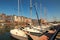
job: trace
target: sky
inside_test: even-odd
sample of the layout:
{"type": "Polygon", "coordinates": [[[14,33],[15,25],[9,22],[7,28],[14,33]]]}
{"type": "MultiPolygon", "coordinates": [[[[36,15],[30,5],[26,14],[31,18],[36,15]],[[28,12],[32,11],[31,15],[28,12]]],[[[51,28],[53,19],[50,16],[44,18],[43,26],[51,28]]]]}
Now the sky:
{"type": "Polygon", "coordinates": [[[59,21],[60,21],[60,0],[32,0],[32,16],[30,17],[30,0],[20,0],[20,5],[19,9],[20,11],[19,15],[18,14],[18,0],[0,0],[0,13],[5,13],[7,15],[15,15],[19,16],[24,16],[29,18],[37,19],[36,12],[34,7],[35,3],[37,7],[36,8],[39,18],[43,18],[48,20],[49,21],[53,21],[55,19],[59,21]],[[40,5],[41,5],[41,6],[40,7],[40,5]]]}

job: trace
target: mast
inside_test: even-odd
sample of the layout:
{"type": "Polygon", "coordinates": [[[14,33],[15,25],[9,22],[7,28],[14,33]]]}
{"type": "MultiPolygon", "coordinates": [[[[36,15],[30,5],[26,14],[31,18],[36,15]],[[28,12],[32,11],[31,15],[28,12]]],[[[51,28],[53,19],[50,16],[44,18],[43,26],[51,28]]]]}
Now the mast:
{"type": "MultiPolygon", "coordinates": [[[[18,1],[18,21],[19,19],[19,12],[20,14],[19,10],[20,12],[19,7],[19,0],[18,1]]],[[[19,25],[19,20],[18,22],[18,27],[19,25]]]]}
{"type": "Polygon", "coordinates": [[[40,2],[40,19],[42,19],[41,15],[42,13],[41,9],[42,11],[42,4],[40,2]]]}
{"type": "Polygon", "coordinates": [[[31,13],[30,18],[32,15],[32,0],[30,0],[30,15],[31,13]]]}
{"type": "Polygon", "coordinates": [[[19,7],[19,0],[18,1],[18,17],[19,15],[19,10],[20,12],[19,7]]]}
{"type": "Polygon", "coordinates": [[[47,15],[47,11],[45,6],[44,9],[45,20],[47,20],[47,17],[46,19],[47,15]]]}
{"type": "Polygon", "coordinates": [[[45,20],[47,20],[47,12],[46,1],[44,3],[44,12],[45,20]]]}
{"type": "Polygon", "coordinates": [[[40,2],[40,23],[41,33],[42,31],[42,21],[41,23],[42,15],[42,4],[40,2]]]}
{"type": "MultiPolygon", "coordinates": [[[[30,19],[32,16],[32,0],[30,0],[30,19]]],[[[32,24],[32,19],[31,22],[32,24]]]]}

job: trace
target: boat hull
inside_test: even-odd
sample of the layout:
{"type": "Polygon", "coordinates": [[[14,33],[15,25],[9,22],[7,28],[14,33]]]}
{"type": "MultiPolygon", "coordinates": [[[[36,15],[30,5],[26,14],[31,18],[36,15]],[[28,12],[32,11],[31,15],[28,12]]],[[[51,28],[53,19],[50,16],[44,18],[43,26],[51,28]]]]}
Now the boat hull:
{"type": "Polygon", "coordinates": [[[22,40],[28,40],[28,38],[26,34],[21,30],[15,29],[11,30],[10,31],[11,36],[17,39],[22,40]]]}
{"type": "Polygon", "coordinates": [[[11,36],[17,39],[22,40],[28,40],[28,38],[26,37],[19,36],[12,34],[11,35],[11,36]]]}

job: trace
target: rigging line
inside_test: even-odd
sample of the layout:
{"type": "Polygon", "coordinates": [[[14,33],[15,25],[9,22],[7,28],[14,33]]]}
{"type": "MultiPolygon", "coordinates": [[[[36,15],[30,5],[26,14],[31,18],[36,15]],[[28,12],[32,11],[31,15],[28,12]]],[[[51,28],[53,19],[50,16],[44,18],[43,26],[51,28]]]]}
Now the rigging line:
{"type": "Polygon", "coordinates": [[[40,25],[39,16],[38,17],[37,6],[35,4],[34,6],[36,13],[39,25],[40,25]]]}
{"type": "Polygon", "coordinates": [[[38,14],[35,4],[34,6],[36,13],[39,25],[40,25],[41,31],[42,33],[42,29],[41,25],[38,14]]]}

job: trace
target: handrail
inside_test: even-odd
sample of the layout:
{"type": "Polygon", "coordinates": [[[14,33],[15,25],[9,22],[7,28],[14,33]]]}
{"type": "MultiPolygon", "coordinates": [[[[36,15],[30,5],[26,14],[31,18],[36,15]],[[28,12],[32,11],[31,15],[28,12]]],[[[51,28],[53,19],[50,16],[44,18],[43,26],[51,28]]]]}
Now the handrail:
{"type": "Polygon", "coordinates": [[[60,29],[58,29],[55,34],[51,37],[52,38],[48,40],[55,40],[55,38],[58,33],[60,29]]]}

